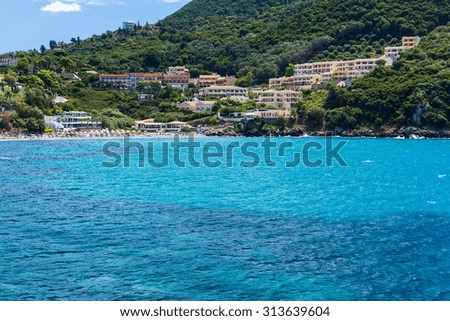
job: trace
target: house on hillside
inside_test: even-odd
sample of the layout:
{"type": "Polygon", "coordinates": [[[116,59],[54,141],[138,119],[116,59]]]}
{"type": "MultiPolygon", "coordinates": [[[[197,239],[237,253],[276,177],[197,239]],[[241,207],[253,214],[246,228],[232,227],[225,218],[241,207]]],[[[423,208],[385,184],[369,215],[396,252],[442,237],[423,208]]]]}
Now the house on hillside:
{"type": "Polygon", "coordinates": [[[288,90],[269,90],[265,91],[262,91],[258,100],[260,104],[262,103],[274,106],[278,108],[284,108],[291,109],[295,107],[295,103],[301,101],[302,97],[302,93],[298,91],[288,90]]]}
{"type": "Polygon", "coordinates": [[[0,67],[13,67],[17,65],[19,61],[19,59],[18,58],[8,57],[3,57],[5,58],[0,58],[0,67]]]}
{"type": "Polygon", "coordinates": [[[136,24],[135,22],[130,20],[125,20],[127,21],[123,21],[122,25],[122,29],[127,30],[134,30],[135,26],[136,28],[136,24]]]}
{"type": "Polygon", "coordinates": [[[184,102],[179,104],[177,107],[182,110],[187,110],[195,113],[197,112],[201,112],[210,111],[215,103],[215,101],[186,101],[184,102]]]}

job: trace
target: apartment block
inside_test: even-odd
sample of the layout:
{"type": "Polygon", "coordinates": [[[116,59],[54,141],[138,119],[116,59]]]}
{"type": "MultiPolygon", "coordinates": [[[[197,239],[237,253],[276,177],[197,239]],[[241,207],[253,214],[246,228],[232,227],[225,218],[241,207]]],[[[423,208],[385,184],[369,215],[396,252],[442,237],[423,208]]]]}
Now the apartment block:
{"type": "Polygon", "coordinates": [[[100,117],[92,115],[88,113],[79,111],[66,111],[61,114],[57,116],[44,116],[45,126],[59,130],[78,130],[99,129],[103,128],[102,122],[100,117]]]}
{"type": "Polygon", "coordinates": [[[419,45],[421,40],[421,38],[417,36],[413,36],[415,37],[403,37],[402,40],[402,46],[386,47],[384,52],[385,56],[394,60],[400,58],[400,54],[405,51],[415,47],[419,45]]]}
{"type": "Polygon", "coordinates": [[[274,90],[268,90],[262,92],[259,98],[258,102],[274,106],[278,108],[282,108],[291,109],[295,107],[295,102],[301,101],[302,97],[302,93],[298,91],[290,90],[284,90],[280,91],[274,90]]]}
{"type": "Polygon", "coordinates": [[[175,74],[182,75],[188,73],[189,73],[189,71],[186,67],[182,66],[176,66],[174,67],[169,67],[168,72],[170,74],[175,74]]]}
{"type": "Polygon", "coordinates": [[[238,120],[242,120],[246,121],[255,119],[256,118],[262,118],[270,123],[275,124],[278,122],[278,118],[283,117],[288,119],[291,115],[291,111],[287,109],[275,109],[262,111],[257,110],[242,112],[236,112],[232,113],[225,117],[224,117],[219,114],[219,118],[230,120],[234,119],[238,120]]]}
{"type": "Polygon", "coordinates": [[[19,61],[19,59],[10,57],[6,57],[4,58],[0,58],[0,67],[12,67],[17,65],[19,61]]]}
{"type": "Polygon", "coordinates": [[[190,81],[190,72],[182,66],[183,70],[179,69],[182,67],[170,67],[168,73],[141,73],[119,74],[101,74],[100,79],[101,81],[113,84],[113,86],[123,86],[130,89],[135,89],[140,82],[158,82],[171,85],[173,87],[182,89],[187,88],[190,81]]]}
{"type": "Polygon", "coordinates": [[[235,84],[236,79],[234,76],[228,77],[230,76],[224,77],[218,74],[212,74],[210,75],[200,75],[198,79],[193,79],[192,81],[197,87],[202,88],[213,86],[231,86],[235,84]]]}
{"type": "Polygon", "coordinates": [[[403,37],[402,40],[402,46],[407,47],[415,47],[419,45],[421,40],[422,39],[418,36],[415,36],[411,37],[403,37]]]}
{"type": "Polygon", "coordinates": [[[200,95],[203,96],[212,96],[224,98],[231,98],[235,97],[248,98],[248,89],[246,88],[234,86],[212,86],[200,89],[200,95]]]}
{"type": "Polygon", "coordinates": [[[289,89],[310,88],[315,85],[325,84],[329,82],[333,82],[345,85],[350,85],[355,79],[363,77],[377,67],[380,60],[384,60],[386,65],[392,65],[393,61],[399,58],[401,52],[412,48],[420,44],[420,37],[417,36],[413,37],[402,37],[402,46],[398,47],[389,47],[385,48],[385,55],[378,58],[349,60],[347,61],[330,61],[299,64],[295,66],[294,76],[290,77],[273,78],[269,80],[269,88],[279,88],[283,87],[289,89]]]}

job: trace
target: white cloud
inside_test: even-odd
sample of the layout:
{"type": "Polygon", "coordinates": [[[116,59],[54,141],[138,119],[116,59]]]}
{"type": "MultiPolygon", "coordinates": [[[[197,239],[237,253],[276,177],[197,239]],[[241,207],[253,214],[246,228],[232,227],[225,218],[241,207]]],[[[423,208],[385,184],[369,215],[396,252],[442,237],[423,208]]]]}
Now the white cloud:
{"type": "Polygon", "coordinates": [[[163,0],[163,2],[168,3],[174,3],[182,1],[180,0],[163,0]]]}
{"type": "Polygon", "coordinates": [[[92,5],[97,6],[104,5],[107,3],[102,0],[90,0],[85,3],[88,5],[92,5]]]}
{"type": "Polygon", "coordinates": [[[80,4],[76,3],[66,3],[59,1],[57,1],[42,7],[40,10],[46,12],[54,13],[67,12],[80,12],[81,8],[80,4]]]}

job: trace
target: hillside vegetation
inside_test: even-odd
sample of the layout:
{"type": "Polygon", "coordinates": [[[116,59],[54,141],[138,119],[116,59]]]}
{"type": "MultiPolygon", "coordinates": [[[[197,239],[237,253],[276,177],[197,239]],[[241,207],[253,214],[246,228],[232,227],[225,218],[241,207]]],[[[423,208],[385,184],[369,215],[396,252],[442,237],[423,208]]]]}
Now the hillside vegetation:
{"type": "MultiPolygon", "coordinates": [[[[111,73],[164,71],[171,65],[186,65],[194,77],[202,73],[217,73],[241,76],[240,83],[250,85],[267,83],[269,78],[284,75],[290,64],[331,59],[348,59],[381,56],[386,45],[398,45],[404,35],[419,35],[424,37],[419,47],[406,53],[393,67],[380,67],[365,78],[355,81],[351,87],[343,89],[331,86],[319,92],[305,92],[305,101],[297,106],[300,122],[316,117],[314,122],[330,129],[337,127],[346,128],[419,125],[437,128],[447,127],[450,115],[449,86],[450,0],[360,0],[291,0],[287,1],[265,0],[193,0],[179,11],[154,25],[138,26],[133,30],[108,31],[85,40],[74,39],[75,46],[61,50],[42,49],[19,54],[19,64],[4,76],[10,80],[14,78],[25,85],[25,91],[20,91],[12,85],[0,88],[0,100],[13,105],[32,108],[37,107],[42,114],[53,114],[63,110],[87,110],[101,115],[110,127],[125,128],[131,123],[131,118],[138,119],[152,117],[161,120],[190,120],[200,117],[176,111],[175,103],[188,99],[197,91],[192,88],[184,93],[175,89],[153,85],[145,90],[155,98],[149,101],[139,102],[133,93],[118,92],[101,86],[96,75],[84,72],[92,70],[111,73]],[[52,106],[49,100],[56,95],[63,95],[70,99],[69,104],[52,106]],[[66,81],[56,74],[77,72],[83,79],[66,81]]],[[[16,121],[19,127],[24,124],[16,121]]]]}

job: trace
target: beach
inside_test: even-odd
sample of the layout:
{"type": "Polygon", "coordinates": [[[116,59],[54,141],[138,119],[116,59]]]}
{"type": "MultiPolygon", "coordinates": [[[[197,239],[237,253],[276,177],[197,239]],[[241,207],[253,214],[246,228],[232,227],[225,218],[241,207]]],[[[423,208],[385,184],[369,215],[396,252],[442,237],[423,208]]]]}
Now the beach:
{"type": "Polygon", "coordinates": [[[189,133],[177,133],[173,132],[169,133],[149,133],[137,131],[123,130],[114,130],[110,131],[107,129],[102,130],[69,131],[67,131],[39,134],[31,134],[8,132],[0,133],[0,141],[34,140],[51,140],[72,139],[70,140],[79,139],[105,139],[129,137],[146,138],[170,138],[177,135],[184,136],[190,136],[195,135],[195,137],[202,137],[205,135],[189,133]]]}

